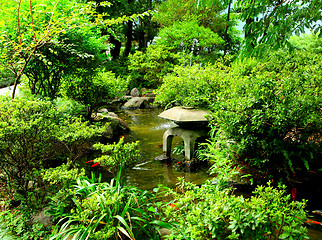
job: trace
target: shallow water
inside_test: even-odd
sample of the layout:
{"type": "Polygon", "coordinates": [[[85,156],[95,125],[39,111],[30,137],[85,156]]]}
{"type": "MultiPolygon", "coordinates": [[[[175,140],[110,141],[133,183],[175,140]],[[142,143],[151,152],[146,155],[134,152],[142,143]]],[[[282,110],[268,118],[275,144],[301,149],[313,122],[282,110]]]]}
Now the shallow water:
{"type": "MultiPolygon", "coordinates": [[[[172,156],[177,160],[172,164],[168,165],[154,160],[157,156],[163,155],[162,142],[163,133],[169,128],[176,125],[173,123],[157,117],[164,110],[160,109],[138,109],[134,110],[124,110],[116,112],[129,126],[132,131],[124,137],[126,141],[133,141],[140,140],[140,152],[141,150],[140,162],[132,169],[128,171],[126,180],[127,184],[139,187],[139,188],[148,190],[152,189],[160,184],[170,187],[174,187],[178,177],[185,177],[186,180],[197,184],[202,184],[205,180],[209,178],[208,174],[206,173],[206,169],[193,173],[184,172],[175,170],[174,166],[176,161],[180,161],[183,157],[174,155],[172,156]]],[[[175,136],[172,147],[174,147],[183,141],[175,136]]]]}

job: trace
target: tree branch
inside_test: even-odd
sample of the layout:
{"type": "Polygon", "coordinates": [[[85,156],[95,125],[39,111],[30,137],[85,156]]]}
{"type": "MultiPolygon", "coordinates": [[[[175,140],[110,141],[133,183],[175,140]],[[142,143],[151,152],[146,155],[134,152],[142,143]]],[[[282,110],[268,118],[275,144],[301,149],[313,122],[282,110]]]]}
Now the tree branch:
{"type": "Polygon", "coordinates": [[[35,32],[33,19],[32,6],[31,0],[29,0],[30,6],[30,14],[31,20],[32,28],[34,39],[34,40],[37,44],[37,40],[35,32]]]}

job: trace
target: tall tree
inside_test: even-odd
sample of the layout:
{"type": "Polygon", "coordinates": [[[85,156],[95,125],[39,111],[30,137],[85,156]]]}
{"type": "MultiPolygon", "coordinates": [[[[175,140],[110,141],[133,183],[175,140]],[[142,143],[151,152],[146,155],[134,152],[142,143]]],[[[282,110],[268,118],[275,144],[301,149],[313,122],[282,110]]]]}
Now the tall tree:
{"type": "Polygon", "coordinates": [[[71,1],[63,0],[56,3],[44,0],[39,0],[35,3],[30,0],[19,0],[18,4],[15,1],[1,2],[1,7],[0,20],[0,31],[1,35],[0,42],[0,64],[14,73],[15,79],[14,90],[13,88],[12,96],[14,99],[16,87],[25,71],[29,63],[40,50],[50,42],[54,43],[61,34],[73,29],[90,24],[89,20],[93,11],[90,5],[81,4],[74,0],[71,1]]]}
{"type": "Polygon", "coordinates": [[[150,29],[153,28],[153,24],[151,24],[151,17],[149,13],[153,7],[152,0],[113,0],[109,1],[112,5],[106,5],[102,6],[102,0],[94,0],[97,4],[97,11],[102,14],[104,14],[104,19],[112,19],[116,18],[120,16],[136,16],[132,18],[129,18],[120,25],[117,26],[101,25],[102,35],[109,35],[109,42],[113,45],[110,50],[110,53],[113,60],[115,60],[119,58],[122,53],[124,57],[127,57],[131,51],[133,47],[133,43],[137,44],[135,47],[140,50],[146,48],[148,41],[152,40],[157,32],[150,29]],[[124,50],[123,52],[121,52],[123,46],[124,50]]]}
{"type": "MultiPolygon", "coordinates": [[[[58,48],[62,52],[73,52],[74,61],[70,61],[67,68],[72,66],[76,62],[82,64],[85,68],[88,63],[80,61],[81,58],[92,59],[91,53],[84,51],[80,51],[79,46],[74,47],[72,42],[66,44],[65,37],[76,29],[87,34],[91,31],[95,31],[96,27],[100,24],[106,26],[122,23],[132,18],[132,16],[127,17],[123,17],[118,16],[112,19],[104,19],[104,14],[97,13],[95,4],[90,3],[84,4],[77,0],[62,0],[55,2],[47,0],[35,0],[4,1],[0,1],[2,11],[0,13],[0,62],[1,68],[7,68],[15,75],[15,82],[12,96],[14,99],[16,87],[31,61],[38,64],[41,62],[50,67],[50,64],[57,63],[58,58],[57,53],[58,48]],[[67,51],[63,48],[69,48],[67,51]],[[43,56],[47,53],[46,57],[43,56]]],[[[40,71],[36,73],[31,67],[29,74],[33,81],[42,76],[46,76],[45,68],[43,64],[40,71]]],[[[108,3],[101,3],[101,5],[108,6],[108,3]]],[[[96,36],[91,36],[93,40],[96,36]]],[[[49,88],[51,83],[48,84],[49,88]]]]}
{"type": "Polygon", "coordinates": [[[231,1],[224,1],[214,0],[210,1],[194,0],[168,0],[161,3],[157,9],[154,19],[156,21],[161,25],[160,36],[162,42],[167,41],[172,43],[175,42],[179,50],[180,41],[182,41],[182,45],[191,52],[192,47],[195,55],[209,55],[209,53],[215,53],[214,59],[219,55],[228,53],[233,51],[232,41],[234,33],[230,29],[234,28],[234,23],[230,9],[231,9],[231,1]],[[187,40],[190,39],[190,44],[187,45],[187,40]],[[228,13],[224,11],[228,8],[228,13]],[[199,44],[193,44],[194,42],[199,44]]]}
{"type": "Polygon", "coordinates": [[[321,30],[322,10],[322,4],[321,0],[305,0],[301,1],[283,0],[252,1],[246,0],[235,1],[235,8],[238,12],[241,20],[247,24],[244,25],[245,39],[245,53],[250,53],[254,54],[262,52],[270,48],[276,48],[288,44],[287,41],[291,35],[305,32],[305,29],[310,29],[316,31],[321,30]]]}

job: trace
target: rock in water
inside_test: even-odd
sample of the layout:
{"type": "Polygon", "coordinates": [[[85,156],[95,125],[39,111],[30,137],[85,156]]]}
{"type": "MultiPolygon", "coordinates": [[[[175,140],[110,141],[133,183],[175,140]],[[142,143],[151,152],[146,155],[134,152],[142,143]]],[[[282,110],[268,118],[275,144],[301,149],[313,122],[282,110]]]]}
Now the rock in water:
{"type": "Polygon", "coordinates": [[[131,99],[122,106],[122,109],[130,109],[145,108],[149,106],[149,104],[153,102],[154,100],[154,98],[152,97],[135,97],[131,99]]]}
{"type": "Polygon", "coordinates": [[[131,91],[131,94],[130,92],[131,97],[139,97],[140,96],[140,92],[137,88],[133,88],[131,91]]]}

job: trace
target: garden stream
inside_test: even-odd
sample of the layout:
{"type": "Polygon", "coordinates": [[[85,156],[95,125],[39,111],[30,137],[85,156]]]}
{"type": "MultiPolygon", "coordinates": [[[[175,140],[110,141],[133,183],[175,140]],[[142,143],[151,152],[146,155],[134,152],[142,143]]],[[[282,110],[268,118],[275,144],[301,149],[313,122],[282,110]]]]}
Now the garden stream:
{"type": "MultiPolygon", "coordinates": [[[[116,112],[119,116],[121,118],[127,123],[131,130],[129,134],[125,135],[125,141],[130,142],[139,140],[141,153],[140,158],[140,162],[132,169],[127,171],[127,179],[126,177],[127,184],[133,185],[143,189],[150,190],[156,187],[160,184],[170,187],[174,187],[178,177],[183,177],[188,181],[198,184],[202,184],[210,176],[206,173],[206,169],[191,173],[189,172],[177,171],[175,168],[176,163],[183,160],[183,156],[172,154],[175,159],[172,164],[162,163],[153,159],[163,154],[162,141],[163,133],[169,128],[176,125],[174,123],[158,118],[158,114],[162,113],[162,109],[155,108],[157,109],[146,109],[124,110],[116,112]]],[[[173,143],[173,147],[181,144],[182,139],[178,137],[174,137],[173,143]]]]}

